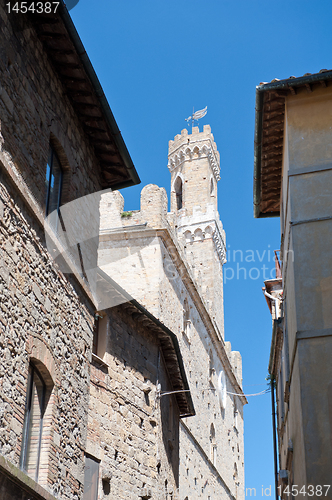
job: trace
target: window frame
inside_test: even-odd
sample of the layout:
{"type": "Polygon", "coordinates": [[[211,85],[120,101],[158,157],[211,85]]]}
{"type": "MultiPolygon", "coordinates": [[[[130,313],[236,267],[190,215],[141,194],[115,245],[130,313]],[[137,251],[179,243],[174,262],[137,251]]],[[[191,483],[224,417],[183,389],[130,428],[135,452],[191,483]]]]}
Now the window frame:
{"type": "MultiPolygon", "coordinates": [[[[60,176],[57,197],[57,203],[56,210],[58,215],[61,204],[61,199],[63,182],[64,172],[61,163],[57,154],[51,143],[49,146],[49,153],[48,157],[47,166],[49,166],[50,170],[49,174],[49,178],[46,177],[46,182],[48,183],[46,196],[45,215],[46,218],[50,213],[49,209],[51,189],[51,179],[53,170],[54,162],[54,157],[58,164],[60,172],[60,176]]],[[[46,173],[47,175],[47,170],[46,173]]]]}
{"type": "Polygon", "coordinates": [[[88,453],[85,453],[84,475],[83,492],[83,500],[97,500],[98,496],[100,473],[100,460],[88,453]],[[96,478],[96,482],[91,481],[94,477],[94,473],[91,478],[86,472],[90,466],[88,461],[93,462],[96,466],[97,473],[96,478]],[[91,484],[93,489],[90,495],[91,491],[87,489],[89,484],[91,484]]]}
{"type": "Polygon", "coordinates": [[[32,411],[32,396],[34,380],[34,375],[35,371],[42,384],[41,413],[39,427],[36,467],[34,481],[38,481],[41,451],[43,428],[43,423],[46,407],[46,396],[47,386],[43,377],[40,372],[33,363],[30,362],[27,388],[27,392],[22,440],[20,463],[20,468],[27,473],[27,466],[28,450],[30,442],[29,436],[30,428],[32,423],[31,419],[32,411]]]}
{"type": "Polygon", "coordinates": [[[178,175],[175,180],[174,185],[174,189],[176,197],[176,207],[177,211],[181,210],[183,207],[183,185],[182,178],[178,175]]]}

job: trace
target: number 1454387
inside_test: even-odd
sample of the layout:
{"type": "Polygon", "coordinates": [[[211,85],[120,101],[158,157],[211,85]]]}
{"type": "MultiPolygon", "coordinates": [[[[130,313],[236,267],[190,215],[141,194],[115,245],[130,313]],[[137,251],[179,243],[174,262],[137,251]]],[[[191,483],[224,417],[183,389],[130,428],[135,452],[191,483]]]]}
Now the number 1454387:
{"type": "Polygon", "coordinates": [[[302,495],[303,497],[307,496],[309,497],[314,496],[318,497],[323,496],[321,497],[326,497],[331,486],[332,485],[315,485],[317,486],[310,485],[301,487],[297,485],[293,485],[291,486],[287,485],[283,490],[281,486],[278,486],[278,492],[280,496],[285,495],[289,496],[290,498],[295,497],[302,495]]]}
{"type": "Polygon", "coordinates": [[[31,13],[46,14],[55,13],[60,5],[60,2],[29,2],[23,1],[21,2],[8,2],[6,5],[8,13],[14,12],[15,13],[20,13],[24,14],[29,12],[31,13]]]}

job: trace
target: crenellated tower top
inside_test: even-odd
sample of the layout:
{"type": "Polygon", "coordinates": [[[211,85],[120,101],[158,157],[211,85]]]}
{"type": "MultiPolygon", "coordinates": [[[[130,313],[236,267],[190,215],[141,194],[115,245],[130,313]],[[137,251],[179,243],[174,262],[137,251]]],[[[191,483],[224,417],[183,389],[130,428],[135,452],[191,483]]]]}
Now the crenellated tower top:
{"type": "Polygon", "coordinates": [[[226,260],[225,235],[219,216],[217,202],[217,183],[220,178],[220,157],[209,125],[205,125],[201,133],[198,127],[193,127],[191,134],[185,129],[173,139],[169,143],[168,167],[171,174],[171,210],[178,239],[183,243],[189,264],[192,268],[198,283],[200,283],[201,294],[205,298],[211,316],[214,320],[217,328],[223,336],[223,302],[222,267],[226,260]]]}
{"type": "Polygon", "coordinates": [[[176,135],[174,139],[169,141],[168,167],[171,172],[182,165],[184,161],[189,161],[196,158],[207,158],[209,163],[210,168],[217,183],[220,179],[220,156],[212,133],[210,125],[204,125],[203,131],[199,133],[199,127],[192,127],[192,134],[189,134],[187,129],[183,129],[180,134],[176,135]]]}
{"type": "Polygon", "coordinates": [[[209,125],[205,125],[201,133],[198,127],[193,127],[190,135],[186,128],[172,140],[169,143],[168,167],[171,174],[171,211],[180,215],[190,216],[199,206],[204,214],[208,210],[217,210],[217,183],[220,178],[220,158],[214,138],[209,125]]]}

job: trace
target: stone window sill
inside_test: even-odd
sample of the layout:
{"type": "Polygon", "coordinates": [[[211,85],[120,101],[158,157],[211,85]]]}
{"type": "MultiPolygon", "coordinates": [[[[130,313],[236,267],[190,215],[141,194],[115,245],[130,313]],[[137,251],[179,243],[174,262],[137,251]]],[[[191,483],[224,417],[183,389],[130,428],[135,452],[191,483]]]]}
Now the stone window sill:
{"type": "Polygon", "coordinates": [[[56,500],[56,498],[31,478],[24,472],[0,455],[0,475],[5,476],[2,479],[2,492],[6,486],[13,488],[13,483],[18,487],[22,490],[22,494],[25,498],[24,492],[26,492],[31,500],[56,500]]]}

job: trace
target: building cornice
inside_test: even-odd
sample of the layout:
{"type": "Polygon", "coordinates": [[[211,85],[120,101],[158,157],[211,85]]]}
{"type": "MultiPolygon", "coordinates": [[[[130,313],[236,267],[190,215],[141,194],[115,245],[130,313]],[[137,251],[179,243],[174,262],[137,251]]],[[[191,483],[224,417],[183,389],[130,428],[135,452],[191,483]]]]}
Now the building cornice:
{"type": "Polygon", "coordinates": [[[193,237],[193,243],[194,241],[194,233],[196,229],[201,229],[203,235],[206,240],[206,228],[212,226],[214,229],[211,235],[214,243],[216,252],[222,265],[227,262],[226,255],[226,247],[225,242],[220,230],[218,222],[215,218],[202,221],[198,221],[194,223],[188,223],[178,226],[178,230],[182,235],[189,230],[193,237]]]}

